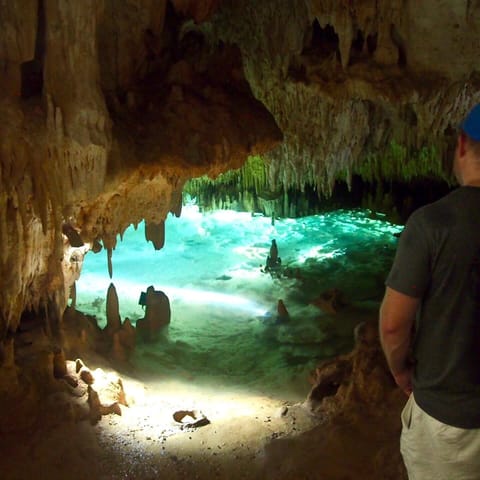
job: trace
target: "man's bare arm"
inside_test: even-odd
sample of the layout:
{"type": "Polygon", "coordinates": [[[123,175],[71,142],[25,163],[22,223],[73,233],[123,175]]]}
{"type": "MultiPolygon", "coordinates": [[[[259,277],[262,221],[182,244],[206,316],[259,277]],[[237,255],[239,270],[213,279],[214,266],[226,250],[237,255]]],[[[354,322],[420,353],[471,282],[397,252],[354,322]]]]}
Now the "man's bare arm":
{"type": "Polygon", "coordinates": [[[408,362],[408,355],[412,337],[412,329],[415,319],[416,313],[420,303],[420,299],[403,294],[387,286],[385,295],[380,310],[380,341],[388,363],[391,372],[396,382],[405,393],[410,394],[412,389],[411,383],[412,367],[408,362]]]}

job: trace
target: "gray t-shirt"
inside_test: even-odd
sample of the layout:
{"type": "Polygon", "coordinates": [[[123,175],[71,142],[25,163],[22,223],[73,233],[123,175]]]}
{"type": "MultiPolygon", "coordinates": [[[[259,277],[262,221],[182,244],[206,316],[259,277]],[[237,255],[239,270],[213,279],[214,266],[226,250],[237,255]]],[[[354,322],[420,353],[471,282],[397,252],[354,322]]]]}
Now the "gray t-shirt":
{"type": "Polygon", "coordinates": [[[460,187],[442,199],[419,209],[412,214],[400,238],[395,260],[386,282],[390,288],[413,297],[422,298],[421,306],[417,317],[413,347],[415,366],[413,384],[415,399],[419,406],[431,416],[446,424],[462,428],[480,428],[480,187],[460,187]]]}

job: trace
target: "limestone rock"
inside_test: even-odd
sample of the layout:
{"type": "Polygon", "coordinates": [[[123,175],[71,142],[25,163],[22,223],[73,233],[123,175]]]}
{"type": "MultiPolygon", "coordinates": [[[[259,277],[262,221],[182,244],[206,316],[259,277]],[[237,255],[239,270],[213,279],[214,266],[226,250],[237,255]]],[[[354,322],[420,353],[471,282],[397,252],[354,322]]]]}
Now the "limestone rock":
{"type": "Polygon", "coordinates": [[[277,323],[288,323],[290,320],[290,316],[288,311],[283,301],[284,300],[279,299],[277,303],[277,323]]]}
{"type": "Polygon", "coordinates": [[[121,329],[117,332],[119,341],[126,350],[130,352],[135,348],[136,342],[136,330],[132,325],[130,319],[126,318],[122,325],[121,329]]]}
{"type": "Polygon", "coordinates": [[[55,378],[64,378],[67,374],[67,368],[65,355],[63,349],[59,349],[54,352],[53,363],[53,373],[55,378]]]}
{"type": "Polygon", "coordinates": [[[92,373],[86,366],[82,367],[78,373],[80,378],[84,383],[88,385],[92,385],[95,381],[94,377],[92,373]]]}
{"type": "Polygon", "coordinates": [[[308,396],[306,404],[312,411],[320,411],[329,416],[348,411],[350,405],[355,407],[352,411],[358,410],[358,404],[364,405],[368,410],[375,411],[377,415],[388,405],[387,399],[398,393],[395,383],[389,372],[380,344],[378,334],[378,324],[374,320],[360,324],[356,329],[356,344],[352,352],[321,363],[313,372],[310,380],[313,386],[308,396]]]}
{"type": "Polygon", "coordinates": [[[119,305],[118,296],[115,287],[112,282],[109,286],[107,293],[106,310],[107,325],[105,330],[109,335],[113,335],[116,332],[121,329],[121,320],[119,312],[119,305]]]}
{"type": "Polygon", "coordinates": [[[67,237],[69,242],[71,246],[75,248],[81,247],[85,244],[84,243],[79,234],[73,226],[67,223],[63,223],[62,228],[62,233],[67,237]]]}
{"type": "Polygon", "coordinates": [[[153,243],[155,250],[159,250],[164,247],[165,237],[165,222],[161,221],[160,223],[145,223],[145,237],[147,241],[151,241],[153,243]]]}
{"type": "Polygon", "coordinates": [[[114,413],[121,416],[121,410],[117,402],[115,402],[108,404],[103,404],[100,399],[99,395],[89,384],[88,391],[88,404],[90,408],[89,414],[91,423],[94,424],[98,423],[102,416],[114,413]]]}
{"type": "Polygon", "coordinates": [[[116,374],[112,372],[106,372],[98,367],[93,373],[95,380],[93,387],[94,387],[98,394],[102,404],[111,404],[115,402],[124,406],[128,406],[126,395],[121,378],[116,374]]]}
{"type": "Polygon", "coordinates": [[[346,306],[346,304],[343,298],[343,294],[338,288],[332,288],[325,291],[318,297],[312,300],[311,304],[314,305],[323,311],[328,314],[336,314],[340,310],[346,306]]]}
{"type": "Polygon", "coordinates": [[[127,362],[135,349],[136,341],[136,329],[132,325],[129,319],[127,318],[122,325],[120,329],[113,334],[112,340],[113,342],[111,351],[111,355],[116,362],[123,363],[127,362]]]}
{"type": "Polygon", "coordinates": [[[194,410],[181,410],[174,412],[173,417],[176,422],[181,424],[181,429],[188,428],[198,428],[210,424],[210,420],[200,411],[194,410]]]}
{"type": "Polygon", "coordinates": [[[98,326],[95,318],[84,314],[78,311],[72,306],[66,308],[63,318],[62,325],[62,344],[66,358],[75,358],[83,356],[86,351],[103,351],[102,343],[105,343],[103,332],[98,326]]]}
{"type": "Polygon", "coordinates": [[[156,291],[152,285],[147,289],[145,301],[145,315],[143,319],[137,320],[136,327],[141,337],[147,341],[154,340],[163,327],[167,326],[170,322],[171,313],[169,300],[163,291],[156,291]]]}

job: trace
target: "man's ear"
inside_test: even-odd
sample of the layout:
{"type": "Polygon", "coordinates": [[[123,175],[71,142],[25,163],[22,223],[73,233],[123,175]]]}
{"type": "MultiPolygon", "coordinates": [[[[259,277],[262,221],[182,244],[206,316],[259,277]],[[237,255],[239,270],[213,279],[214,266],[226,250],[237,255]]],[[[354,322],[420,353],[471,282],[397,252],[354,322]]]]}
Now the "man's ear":
{"type": "Polygon", "coordinates": [[[458,137],[458,145],[457,143],[459,155],[461,157],[465,156],[467,148],[467,138],[465,134],[462,131],[458,137]]]}

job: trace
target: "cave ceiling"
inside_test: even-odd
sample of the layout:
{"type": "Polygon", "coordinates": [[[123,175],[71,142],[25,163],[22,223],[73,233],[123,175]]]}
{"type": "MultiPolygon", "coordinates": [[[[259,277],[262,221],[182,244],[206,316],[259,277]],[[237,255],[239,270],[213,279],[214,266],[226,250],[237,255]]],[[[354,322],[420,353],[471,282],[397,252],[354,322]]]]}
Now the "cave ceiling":
{"type": "Polygon", "coordinates": [[[183,186],[188,179],[205,175],[214,178],[223,172],[241,167],[250,156],[260,155],[265,159],[272,188],[283,186],[302,188],[307,183],[327,193],[339,177],[348,182],[355,173],[367,178],[413,178],[416,174],[448,179],[445,163],[460,119],[473,104],[479,102],[480,1],[278,0],[4,0],[0,2],[0,238],[1,244],[0,339],[17,329],[22,311],[65,307],[70,287],[76,276],[74,245],[103,245],[111,253],[119,233],[145,219],[154,244],[162,245],[162,223],[169,212],[180,215],[183,186]]]}

